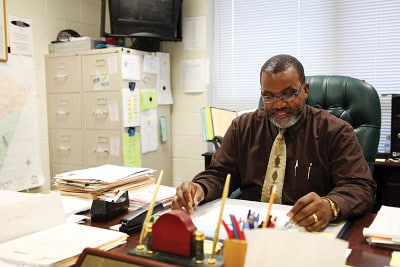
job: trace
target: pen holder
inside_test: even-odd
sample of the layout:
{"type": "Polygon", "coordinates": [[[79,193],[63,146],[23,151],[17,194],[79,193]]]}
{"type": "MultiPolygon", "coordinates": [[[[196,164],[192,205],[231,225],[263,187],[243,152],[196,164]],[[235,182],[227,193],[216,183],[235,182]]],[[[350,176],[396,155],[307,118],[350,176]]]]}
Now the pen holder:
{"type": "Polygon", "coordinates": [[[225,239],[224,242],[223,252],[224,258],[224,267],[243,267],[245,263],[245,260],[247,248],[247,243],[245,240],[231,239],[225,239]]]}

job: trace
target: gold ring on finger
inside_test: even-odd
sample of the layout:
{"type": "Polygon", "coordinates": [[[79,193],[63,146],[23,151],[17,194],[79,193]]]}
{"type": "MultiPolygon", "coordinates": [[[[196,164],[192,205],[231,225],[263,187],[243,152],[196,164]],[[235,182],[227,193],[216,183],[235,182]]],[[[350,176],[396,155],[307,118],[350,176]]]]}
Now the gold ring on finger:
{"type": "Polygon", "coordinates": [[[314,213],[313,212],[312,216],[314,220],[314,223],[318,223],[319,220],[317,215],[314,213]]]}

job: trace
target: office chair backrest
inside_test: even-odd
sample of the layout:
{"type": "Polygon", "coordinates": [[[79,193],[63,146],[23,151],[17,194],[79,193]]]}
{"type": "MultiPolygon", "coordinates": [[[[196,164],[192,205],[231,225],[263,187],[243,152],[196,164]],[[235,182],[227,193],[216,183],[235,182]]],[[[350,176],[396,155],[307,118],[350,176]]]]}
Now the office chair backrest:
{"type": "Polygon", "coordinates": [[[306,81],[310,86],[309,95],[306,101],[308,105],[318,108],[327,110],[332,114],[346,121],[351,124],[364,151],[364,155],[372,173],[377,152],[380,137],[381,119],[381,110],[379,97],[374,87],[364,81],[352,77],[335,75],[320,75],[316,76],[307,76],[306,81]]]}
{"type": "MultiPolygon", "coordinates": [[[[336,75],[318,75],[316,76],[307,76],[306,81],[310,86],[309,95],[306,101],[308,105],[321,109],[325,109],[337,117],[349,122],[353,128],[363,149],[364,155],[372,173],[379,143],[381,123],[381,110],[379,97],[374,87],[364,81],[352,77],[336,75]]],[[[258,106],[263,107],[263,102],[261,97],[258,106]]]]}

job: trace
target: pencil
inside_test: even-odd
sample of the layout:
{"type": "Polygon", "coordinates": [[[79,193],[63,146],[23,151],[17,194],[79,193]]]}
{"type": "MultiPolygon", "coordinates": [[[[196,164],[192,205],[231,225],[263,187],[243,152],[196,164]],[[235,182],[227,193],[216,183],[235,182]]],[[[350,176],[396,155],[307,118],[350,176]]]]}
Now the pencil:
{"type": "Polygon", "coordinates": [[[276,186],[275,183],[272,187],[269,203],[268,209],[265,221],[263,223],[263,228],[266,228],[268,225],[271,209],[273,204],[276,192],[276,186]]]}
{"type": "Polygon", "coordinates": [[[144,221],[142,227],[138,246],[140,246],[142,245],[143,239],[146,233],[147,227],[146,227],[150,220],[150,218],[153,212],[154,205],[158,191],[158,190],[160,186],[163,174],[163,170],[161,170],[156,186],[153,194],[152,199],[149,205],[149,209],[148,210],[144,221]]]}
{"type": "Polygon", "coordinates": [[[221,206],[217,224],[214,236],[212,251],[212,253],[210,259],[212,262],[214,259],[215,253],[218,240],[219,236],[219,232],[222,219],[224,208],[225,203],[228,196],[230,182],[231,176],[229,173],[226,178],[226,179],[222,195],[221,206]]]}

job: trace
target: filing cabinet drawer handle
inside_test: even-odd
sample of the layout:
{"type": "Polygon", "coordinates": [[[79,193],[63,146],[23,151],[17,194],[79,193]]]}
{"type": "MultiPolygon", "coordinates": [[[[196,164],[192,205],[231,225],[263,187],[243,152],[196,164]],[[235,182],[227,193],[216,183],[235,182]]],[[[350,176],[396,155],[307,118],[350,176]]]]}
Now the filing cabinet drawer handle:
{"type": "Polygon", "coordinates": [[[56,114],[57,117],[64,117],[64,118],[69,116],[70,112],[68,111],[57,111],[56,114]]]}
{"type": "Polygon", "coordinates": [[[105,60],[103,59],[96,59],[95,64],[96,67],[101,67],[105,66],[105,60]]]}
{"type": "Polygon", "coordinates": [[[109,153],[108,149],[95,148],[94,151],[96,153],[109,153]]]}
{"type": "Polygon", "coordinates": [[[69,147],[65,146],[62,145],[58,147],[58,150],[61,151],[71,151],[71,147],[67,146],[69,147]]]}
{"type": "Polygon", "coordinates": [[[68,74],[57,74],[53,77],[57,80],[66,80],[68,78],[68,74]]]}
{"type": "Polygon", "coordinates": [[[98,117],[106,117],[108,115],[108,111],[94,111],[92,114],[93,116],[98,117]]]}

